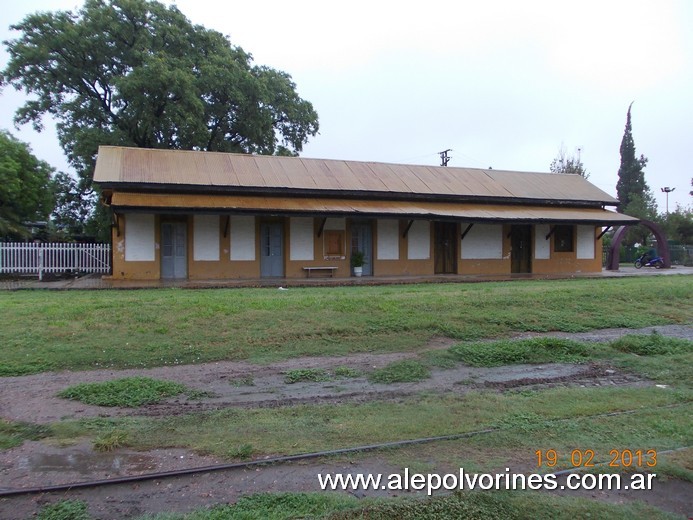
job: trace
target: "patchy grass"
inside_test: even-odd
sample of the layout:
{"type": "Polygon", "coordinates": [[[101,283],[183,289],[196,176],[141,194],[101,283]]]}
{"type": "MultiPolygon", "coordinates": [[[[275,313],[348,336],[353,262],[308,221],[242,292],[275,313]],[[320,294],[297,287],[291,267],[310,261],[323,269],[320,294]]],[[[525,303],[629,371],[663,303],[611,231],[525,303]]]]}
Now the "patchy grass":
{"type": "Polygon", "coordinates": [[[583,362],[589,359],[594,350],[594,346],[581,342],[557,338],[535,338],[523,340],[506,340],[490,342],[462,343],[449,348],[449,352],[463,362],[471,366],[488,367],[518,364],[557,363],[570,363],[583,362]]]}
{"type": "Polygon", "coordinates": [[[239,378],[233,379],[229,381],[229,384],[235,387],[251,386],[255,386],[255,384],[253,376],[245,376],[239,378]]]}
{"type": "Polygon", "coordinates": [[[121,431],[111,431],[99,436],[93,441],[93,450],[100,452],[110,452],[127,445],[127,439],[128,435],[127,432],[121,431]]]}
{"type": "Polygon", "coordinates": [[[672,519],[676,517],[640,503],[617,505],[597,502],[581,498],[555,496],[534,491],[495,491],[491,492],[465,492],[423,499],[418,498],[390,499],[372,499],[359,500],[352,496],[339,493],[263,493],[242,497],[236,504],[219,506],[209,510],[203,509],[187,514],[165,514],[143,517],[139,520],[285,520],[297,518],[306,518],[328,520],[388,520],[395,519],[406,520],[458,518],[472,520],[517,520],[531,518],[552,518],[562,520],[572,520],[576,518],[597,518],[609,520],[629,520],[633,518],[646,518],[654,520],[672,519]]]}
{"type": "Polygon", "coordinates": [[[666,337],[655,332],[649,335],[626,335],[619,339],[612,342],[610,346],[622,352],[636,354],[642,356],[671,355],[678,354],[693,354],[693,341],[682,339],[666,337]]]}
{"type": "Polygon", "coordinates": [[[693,310],[693,277],[687,276],[581,280],[521,281],[475,284],[432,284],[371,287],[296,288],[282,293],[269,289],[246,289],[103,291],[23,291],[3,293],[0,303],[3,325],[0,331],[3,358],[0,375],[18,375],[62,369],[81,370],[101,368],[151,367],[225,360],[268,362],[308,355],[346,355],[350,353],[412,351],[420,348],[433,336],[445,336],[461,340],[496,338],[523,331],[559,331],[574,332],[613,327],[635,328],[672,323],[689,323],[693,310]],[[662,294],[655,306],[641,294],[662,294]]]}
{"type": "MultiPolygon", "coordinates": [[[[146,377],[129,377],[104,382],[92,383],[84,383],[72,386],[58,393],[58,397],[79,401],[86,404],[111,407],[136,407],[148,404],[155,404],[167,398],[185,393],[189,391],[186,386],[175,382],[154,379],[146,377]]],[[[197,397],[199,392],[193,392],[193,397],[197,397]]]]}
{"type": "Polygon", "coordinates": [[[368,377],[372,383],[389,384],[407,382],[415,382],[430,378],[430,370],[425,366],[419,362],[414,360],[401,360],[403,361],[394,362],[382,368],[372,371],[368,377]]]}
{"type": "Polygon", "coordinates": [[[93,518],[88,512],[88,508],[85,502],[77,500],[62,500],[53,504],[43,507],[39,512],[37,516],[37,520],[89,520],[93,518]]]}
{"type": "Polygon", "coordinates": [[[649,387],[645,388],[557,388],[531,394],[484,392],[472,392],[462,395],[430,395],[393,402],[373,402],[358,404],[301,405],[266,409],[229,409],[192,415],[161,418],[136,417],[66,421],[52,424],[53,436],[63,441],[89,436],[99,436],[111,431],[126,431],[128,446],[137,450],[182,447],[226,458],[229,453],[229,439],[233,439],[234,446],[251,445],[255,456],[310,452],[376,443],[468,432],[494,427],[508,430],[495,441],[489,436],[483,436],[487,445],[512,449],[523,446],[529,459],[534,450],[552,446],[556,449],[570,442],[589,448],[640,446],[644,448],[671,449],[691,444],[689,417],[693,408],[686,393],[649,387]],[[643,408],[641,413],[609,418],[582,420],[583,416],[643,408]]]}
{"type": "Polygon", "coordinates": [[[301,382],[322,382],[331,381],[336,379],[360,377],[362,373],[355,369],[345,366],[341,366],[330,370],[316,368],[304,369],[297,369],[286,372],[284,379],[285,383],[290,384],[301,382]]]}
{"type": "Polygon", "coordinates": [[[342,511],[356,509],[375,502],[371,499],[360,500],[354,497],[340,493],[320,492],[322,493],[260,493],[242,497],[234,504],[215,507],[209,510],[203,509],[187,514],[164,514],[143,517],[139,520],[272,520],[283,520],[305,518],[315,519],[324,518],[342,511]]]}
{"type": "Polygon", "coordinates": [[[0,419],[0,450],[7,449],[20,445],[26,440],[40,440],[50,434],[50,428],[46,426],[22,422],[12,422],[4,419],[0,419]]]}
{"type": "Polygon", "coordinates": [[[285,383],[290,384],[301,382],[322,382],[329,381],[331,377],[326,370],[314,368],[312,369],[297,369],[288,371],[285,375],[284,379],[285,383]]]}

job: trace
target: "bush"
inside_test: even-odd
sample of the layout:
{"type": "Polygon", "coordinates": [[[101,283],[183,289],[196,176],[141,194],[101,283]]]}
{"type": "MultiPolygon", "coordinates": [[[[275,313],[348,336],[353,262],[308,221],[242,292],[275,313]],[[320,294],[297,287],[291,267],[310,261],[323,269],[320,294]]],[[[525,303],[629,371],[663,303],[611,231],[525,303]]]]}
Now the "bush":
{"type": "Polygon", "coordinates": [[[380,369],[375,370],[369,375],[370,382],[387,384],[405,382],[414,382],[423,380],[430,377],[430,373],[429,369],[417,361],[407,360],[395,362],[380,369]]]}
{"type": "Polygon", "coordinates": [[[491,342],[464,343],[453,346],[449,350],[452,354],[465,363],[472,366],[488,367],[517,364],[527,364],[557,362],[576,362],[583,361],[590,356],[590,348],[586,344],[571,340],[556,338],[535,338],[524,340],[506,340],[491,342]]]}
{"type": "Polygon", "coordinates": [[[661,355],[670,355],[691,352],[693,352],[693,341],[683,339],[666,337],[657,333],[653,333],[649,335],[627,335],[617,340],[613,341],[610,345],[614,348],[620,351],[644,356],[661,355]]]}
{"type": "Polygon", "coordinates": [[[75,400],[91,405],[106,406],[136,407],[148,404],[154,404],[168,397],[186,393],[188,389],[184,385],[169,381],[160,380],[144,377],[130,377],[104,382],[79,384],[68,388],[58,393],[59,397],[75,400]]]}

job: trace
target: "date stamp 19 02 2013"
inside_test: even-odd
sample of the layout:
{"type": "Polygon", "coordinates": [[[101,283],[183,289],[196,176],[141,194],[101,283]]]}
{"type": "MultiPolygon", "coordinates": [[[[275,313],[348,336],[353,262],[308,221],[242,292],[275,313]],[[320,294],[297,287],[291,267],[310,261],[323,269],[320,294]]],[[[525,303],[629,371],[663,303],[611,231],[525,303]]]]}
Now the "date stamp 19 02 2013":
{"type": "MultiPolygon", "coordinates": [[[[635,450],[625,449],[613,449],[609,451],[609,460],[606,464],[610,467],[627,468],[654,468],[657,464],[657,451],[653,449],[645,450],[639,449],[635,450]]],[[[569,462],[573,468],[583,468],[594,467],[597,463],[595,451],[591,449],[573,449],[569,455],[569,462]]],[[[545,450],[536,450],[535,455],[537,458],[537,467],[555,467],[559,461],[559,453],[554,449],[547,449],[545,450]]]]}

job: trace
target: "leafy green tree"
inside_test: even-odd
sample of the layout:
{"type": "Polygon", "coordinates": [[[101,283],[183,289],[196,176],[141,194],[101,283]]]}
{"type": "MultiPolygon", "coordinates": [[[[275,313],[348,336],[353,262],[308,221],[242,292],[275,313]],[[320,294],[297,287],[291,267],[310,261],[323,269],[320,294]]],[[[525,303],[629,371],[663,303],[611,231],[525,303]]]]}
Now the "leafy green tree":
{"type": "Polygon", "coordinates": [[[672,212],[660,216],[659,222],[664,229],[668,239],[684,244],[693,244],[693,210],[677,205],[676,210],[672,212]]]}
{"type": "Polygon", "coordinates": [[[632,131],[631,114],[632,102],[628,109],[626,125],[620,148],[621,163],[618,173],[617,196],[620,203],[619,212],[628,213],[628,209],[636,209],[642,214],[632,214],[645,219],[648,214],[650,219],[656,216],[656,203],[653,195],[645,180],[643,169],[649,160],[642,154],[637,159],[632,131]]]}
{"type": "Polygon", "coordinates": [[[585,169],[579,155],[576,157],[568,154],[564,145],[560,146],[558,154],[551,163],[550,170],[553,173],[568,174],[577,174],[587,179],[590,175],[585,169]]]}
{"type": "Polygon", "coordinates": [[[39,131],[42,127],[42,115],[49,114],[56,119],[60,144],[79,176],[77,187],[83,199],[90,199],[95,159],[99,144],[156,148],[187,149],[264,154],[298,154],[310,136],[316,135],[318,130],[317,114],[310,103],[300,98],[289,74],[268,67],[253,65],[251,56],[220,33],[192,23],[175,7],[148,0],[87,0],[79,11],[35,12],[10,28],[21,33],[19,37],[4,42],[11,59],[1,74],[2,85],[11,85],[33,96],[15,114],[15,124],[31,123],[39,131]]]}
{"type": "Polygon", "coordinates": [[[2,130],[0,134],[0,238],[13,239],[25,238],[28,234],[24,222],[46,221],[53,207],[54,198],[51,177],[53,170],[46,162],[40,160],[34,156],[28,144],[22,142],[13,137],[9,132],[2,130]]]}

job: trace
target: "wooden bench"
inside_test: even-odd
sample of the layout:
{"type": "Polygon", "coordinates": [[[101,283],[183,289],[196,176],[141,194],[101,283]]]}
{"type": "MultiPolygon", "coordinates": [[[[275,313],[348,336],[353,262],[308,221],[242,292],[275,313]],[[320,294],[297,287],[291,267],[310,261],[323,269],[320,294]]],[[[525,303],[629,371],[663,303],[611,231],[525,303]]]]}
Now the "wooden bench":
{"type": "Polygon", "coordinates": [[[303,268],[307,273],[307,277],[310,277],[312,272],[314,271],[321,272],[319,271],[324,271],[328,272],[329,277],[334,277],[334,272],[338,269],[337,267],[329,266],[318,266],[314,267],[303,267],[303,268]]]}

